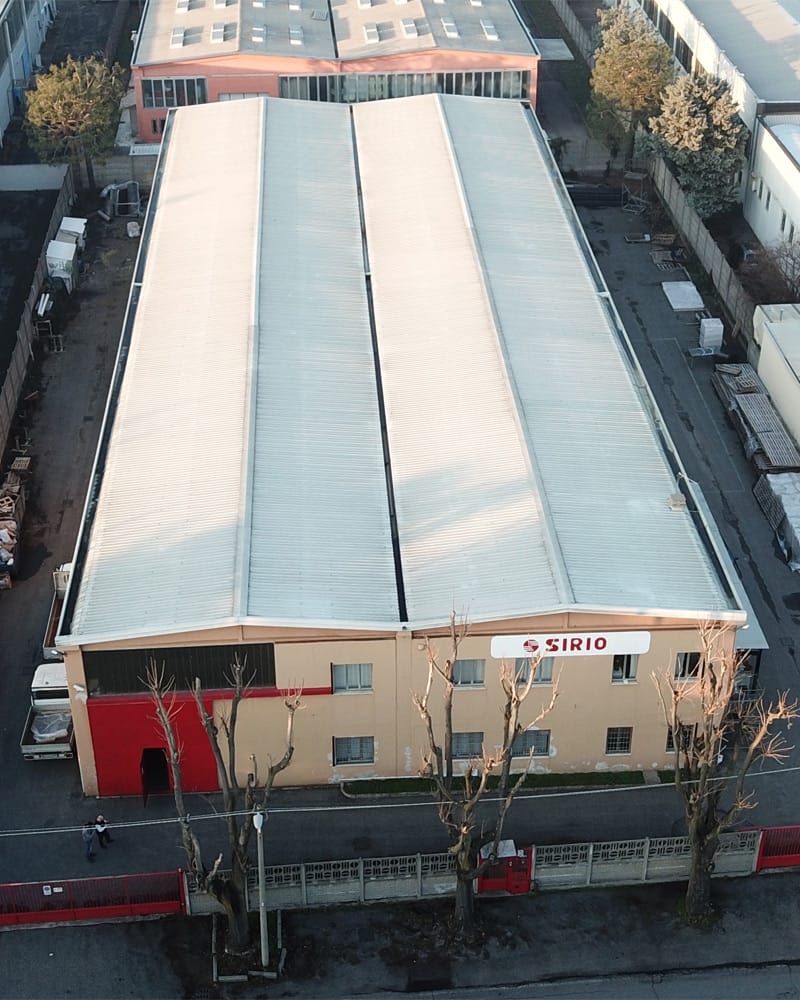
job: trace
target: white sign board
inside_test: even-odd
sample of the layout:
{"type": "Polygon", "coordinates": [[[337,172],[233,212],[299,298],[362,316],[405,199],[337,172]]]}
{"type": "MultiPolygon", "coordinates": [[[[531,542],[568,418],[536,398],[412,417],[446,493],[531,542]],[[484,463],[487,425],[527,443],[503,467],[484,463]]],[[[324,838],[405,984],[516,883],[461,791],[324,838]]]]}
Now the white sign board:
{"type": "Polygon", "coordinates": [[[571,633],[501,636],[491,637],[491,656],[496,659],[533,657],[538,656],[549,657],[631,654],[642,654],[649,650],[651,636],[649,632],[571,633]]]}

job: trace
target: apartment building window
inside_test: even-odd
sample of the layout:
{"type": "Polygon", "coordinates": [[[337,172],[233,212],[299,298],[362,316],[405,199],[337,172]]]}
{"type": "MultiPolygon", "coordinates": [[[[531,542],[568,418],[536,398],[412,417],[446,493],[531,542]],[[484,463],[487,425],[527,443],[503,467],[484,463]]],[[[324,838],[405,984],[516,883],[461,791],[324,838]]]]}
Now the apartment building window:
{"type": "MultiPolygon", "coordinates": [[[[679,727],[679,743],[681,752],[686,750],[689,746],[694,733],[694,727],[687,724],[681,724],[679,727]]],[[[667,753],[674,753],[676,748],[672,726],[668,726],[667,731],[666,747],[665,748],[667,753]]]]}
{"type": "Polygon", "coordinates": [[[607,730],[605,755],[629,755],[631,751],[633,727],[610,727],[607,730]]]}
{"type": "Polygon", "coordinates": [[[641,5],[645,14],[651,22],[655,25],[658,17],[658,13],[655,0],[641,0],[641,5]]]}
{"type": "Polygon", "coordinates": [[[365,764],[374,762],[374,736],[358,736],[356,737],[349,737],[333,738],[333,755],[334,765],[353,764],[365,764]]]}
{"type": "Polygon", "coordinates": [[[334,693],[358,691],[372,691],[372,663],[345,663],[343,664],[331,664],[332,678],[332,688],[334,693]]]}
{"type": "Polygon", "coordinates": [[[699,669],[701,654],[698,652],[683,652],[677,654],[674,675],[675,679],[680,680],[686,680],[696,676],[699,669]]]}
{"type": "Polygon", "coordinates": [[[151,120],[151,130],[154,135],[162,135],[164,130],[166,118],[156,118],[151,120]]]}
{"type": "MultiPolygon", "coordinates": [[[[552,685],[553,671],[554,657],[547,657],[540,660],[535,670],[533,682],[533,685],[552,685]]],[[[521,685],[527,684],[531,669],[531,658],[517,658],[515,664],[515,668],[517,679],[517,683],[521,685]]]]}
{"type": "Polygon", "coordinates": [[[155,78],[142,80],[142,95],[143,105],[145,109],[160,108],[170,108],[207,103],[207,88],[205,78],[155,78]]]}
{"type": "Polygon", "coordinates": [[[453,759],[463,760],[482,756],[483,750],[483,732],[454,732],[452,740],[452,751],[453,759]]]}
{"type": "Polygon", "coordinates": [[[763,178],[762,180],[760,177],[758,185],[758,200],[762,200],[763,196],[764,186],[763,178]]]}
{"type": "Polygon", "coordinates": [[[771,203],[771,192],[768,188],[766,191],[765,206],[765,211],[769,211],[771,203]]]}
{"type": "Polygon", "coordinates": [[[782,211],[781,218],[780,229],[782,234],[785,234],[786,227],[787,221],[787,215],[786,211],[782,211]]]}
{"type": "Polygon", "coordinates": [[[485,678],[485,660],[481,659],[457,659],[453,665],[453,680],[455,685],[460,686],[483,686],[485,678]]]}
{"type": "Polygon", "coordinates": [[[526,730],[515,737],[512,744],[512,757],[539,756],[549,756],[550,730],[526,730]]]}
{"type": "Polygon", "coordinates": [[[612,666],[612,683],[630,683],[636,680],[637,672],[638,656],[630,654],[618,654],[613,657],[612,666]]]}
{"type": "Polygon", "coordinates": [[[787,240],[790,244],[794,241],[795,233],[795,226],[792,222],[789,227],[789,231],[788,233],[787,240]]]}

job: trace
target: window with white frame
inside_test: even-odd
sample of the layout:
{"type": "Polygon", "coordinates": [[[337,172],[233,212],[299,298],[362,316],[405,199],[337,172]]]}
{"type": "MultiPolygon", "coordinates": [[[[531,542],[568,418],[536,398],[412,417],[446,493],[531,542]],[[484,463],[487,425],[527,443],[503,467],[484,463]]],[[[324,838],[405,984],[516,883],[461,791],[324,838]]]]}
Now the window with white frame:
{"type": "Polygon", "coordinates": [[[512,744],[512,757],[536,756],[549,756],[550,730],[526,730],[515,737],[512,744]]]}
{"type": "Polygon", "coordinates": [[[333,741],[333,759],[334,765],[353,764],[365,764],[374,762],[374,736],[357,736],[355,737],[335,737],[333,741]]]}
{"type": "Polygon", "coordinates": [[[610,727],[607,730],[605,755],[623,755],[630,754],[631,751],[633,727],[610,727]]]}
{"type": "Polygon", "coordinates": [[[331,664],[332,676],[332,688],[334,693],[358,691],[372,691],[372,663],[344,663],[342,664],[331,664]]]}
{"type": "Polygon", "coordinates": [[[635,681],[637,674],[638,656],[633,654],[618,654],[613,656],[612,667],[612,683],[630,683],[635,681]]]}
{"type": "MultiPolygon", "coordinates": [[[[534,674],[533,685],[552,685],[554,657],[545,657],[539,661],[534,674]]],[[[527,684],[531,669],[531,658],[516,658],[515,669],[518,684],[527,684]]]]}
{"type": "Polygon", "coordinates": [[[454,732],[452,736],[452,753],[453,759],[458,760],[469,759],[482,756],[483,750],[483,732],[472,731],[474,732],[454,732]]]}
{"type": "Polygon", "coordinates": [[[699,668],[701,656],[700,652],[682,652],[677,654],[676,658],[674,676],[678,680],[686,680],[697,676],[699,668]]]}
{"type": "Polygon", "coordinates": [[[483,686],[485,678],[485,660],[481,659],[456,659],[453,665],[453,681],[456,686],[483,686]]]}

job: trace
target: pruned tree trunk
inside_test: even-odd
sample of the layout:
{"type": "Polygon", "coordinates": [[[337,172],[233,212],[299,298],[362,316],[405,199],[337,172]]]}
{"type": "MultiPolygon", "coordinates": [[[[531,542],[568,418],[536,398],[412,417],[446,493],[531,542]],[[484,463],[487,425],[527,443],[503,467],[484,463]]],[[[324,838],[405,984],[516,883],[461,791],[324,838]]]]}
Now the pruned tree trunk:
{"type": "Polygon", "coordinates": [[[701,922],[713,912],[711,882],[714,865],[714,859],[719,843],[719,836],[715,834],[707,836],[698,831],[690,832],[691,856],[690,871],[685,900],[687,920],[691,923],[701,922]]]}
{"type": "Polygon", "coordinates": [[[460,868],[457,873],[454,921],[459,930],[463,933],[468,935],[474,928],[475,922],[475,914],[473,884],[473,879],[463,878],[460,868]]]}
{"type": "Polygon", "coordinates": [[[246,889],[246,874],[235,858],[230,878],[226,879],[216,876],[208,881],[208,893],[224,907],[227,917],[227,931],[226,950],[233,954],[244,954],[250,949],[250,936],[246,889]]]}

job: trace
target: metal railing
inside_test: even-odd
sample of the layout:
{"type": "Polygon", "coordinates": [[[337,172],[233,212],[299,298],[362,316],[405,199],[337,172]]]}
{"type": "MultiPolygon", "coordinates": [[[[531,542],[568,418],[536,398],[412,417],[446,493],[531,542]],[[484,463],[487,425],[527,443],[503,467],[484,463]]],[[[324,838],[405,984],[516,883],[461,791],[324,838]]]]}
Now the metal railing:
{"type": "MultiPolygon", "coordinates": [[[[449,852],[272,866],[265,869],[268,908],[276,910],[435,897],[453,894],[455,890],[455,858],[449,852]]],[[[669,837],[534,847],[530,889],[553,890],[600,885],[606,886],[682,880],[688,878],[691,856],[688,837],[669,837]]],[[[756,871],[762,830],[722,834],[715,861],[714,876],[746,876],[756,871]]],[[[215,912],[220,906],[189,881],[187,885],[187,911],[196,914],[215,912]]],[[[252,911],[258,908],[258,872],[254,869],[248,875],[248,906],[252,911]]]]}

